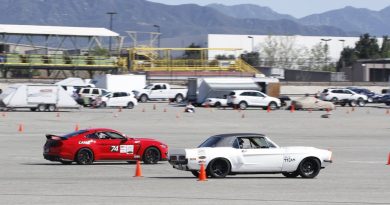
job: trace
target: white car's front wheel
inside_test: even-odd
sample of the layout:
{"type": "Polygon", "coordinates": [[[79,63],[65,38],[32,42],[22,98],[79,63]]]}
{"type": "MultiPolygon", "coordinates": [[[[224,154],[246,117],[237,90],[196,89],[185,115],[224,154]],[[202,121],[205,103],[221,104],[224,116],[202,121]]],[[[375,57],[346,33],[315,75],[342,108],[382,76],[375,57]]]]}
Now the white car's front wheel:
{"type": "Polygon", "coordinates": [[[242,110],[245,110],[248,106],[248,104],[247,103],[243,101],[244,102],[240,102],[239,104],[239,108],[242,110]]]}
{"type": "Polygon", "coordinates": [[[319,174],[321,167],[319,160],[314,158],[307,158],[303,160],[302,160],[298,168],[299,176],[300,174],[302,178],[313,178],[317,176],[319,174]]]}

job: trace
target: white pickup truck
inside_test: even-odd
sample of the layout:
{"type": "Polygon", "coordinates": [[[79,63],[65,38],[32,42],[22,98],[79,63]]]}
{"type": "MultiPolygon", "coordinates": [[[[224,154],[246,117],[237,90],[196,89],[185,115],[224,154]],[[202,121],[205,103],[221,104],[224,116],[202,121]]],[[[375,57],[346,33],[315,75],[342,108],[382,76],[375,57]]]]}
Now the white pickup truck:
{"type": "Polygon", "coordinates": [[[132,91],[137,99],[141,102],[146,102],[149,100],[172,99],[176,101],[174,102],[180,103],[186,98],[187,90],[188,89],[182,88],[171,88],[170,84],[164,83],[154,83],[147,85],[144,89],[132,91]]]}

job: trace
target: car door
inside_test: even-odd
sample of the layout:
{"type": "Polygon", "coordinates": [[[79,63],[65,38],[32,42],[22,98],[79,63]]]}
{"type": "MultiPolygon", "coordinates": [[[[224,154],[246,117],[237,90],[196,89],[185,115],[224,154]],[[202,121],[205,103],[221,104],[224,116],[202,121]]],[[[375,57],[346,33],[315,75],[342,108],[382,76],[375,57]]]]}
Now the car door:
{"type": "Polygon", "coordinates": [[[149,97],[149,98],[156,99],[164,98],[163,97],[163,90],[162,85],[158,84],[156,84],[152,89],[151,87],[151,91],[149,97]]]}
{"type": "Polygon", "coordinates": [[[257,137],[240,137],[238,141],[242,141],[239,148],[241,152],[240,151],[240,155],[242,162],[239,172],[277,172],[281,171],[283,163],[283,156],[284,152],[283,149],[275,147],[270,147],[265,138],[256,136],[257,137]]]}
{"type": "Polygon", "coordinates": [[[121,145],[125,143],[125,137],[118,134],[119,133],[114,134],[110,132],[99,131],[95,133],[97,136],[96,145],[97,143],[99,154],[100,152],[100,159],[103,160],[119,160],[123,159],[123,154],[124,150],[121,150],[121,145]]]}
{"type": "Polygon", "coordinates": [[[108,100],[109,103],[106,104],[109,106],[121,106],[120,103],[121,98],[120,98],[121,96],[119,92],[114,92],[116,93],[112,93],[111,97],[108,100]]]}
{"type": "Polygon", "coordinates": [[[266,102],[265,95],[260,92],[253,92],[253,94],[255,98],[255,105],[258,106],[267,106],[268,104],[268,102],[266,102]]]}

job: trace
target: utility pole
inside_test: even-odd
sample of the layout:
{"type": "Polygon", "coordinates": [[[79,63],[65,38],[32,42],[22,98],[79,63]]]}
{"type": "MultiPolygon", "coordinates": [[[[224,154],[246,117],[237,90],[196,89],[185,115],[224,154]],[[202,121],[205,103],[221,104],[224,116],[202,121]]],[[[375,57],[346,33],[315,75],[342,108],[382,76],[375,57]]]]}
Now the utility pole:
{"type": "MultiPolygon", "coordinates": [[[[107,12],[106,14],[110,15],[110,18],[109,27],[112,32],[113,24],[113,15],[118,14],[115,12],[107,12]]],[[[111,56],[112,44],[112,38],[110,35],[109,40],[109,53],[111,56]]]]}

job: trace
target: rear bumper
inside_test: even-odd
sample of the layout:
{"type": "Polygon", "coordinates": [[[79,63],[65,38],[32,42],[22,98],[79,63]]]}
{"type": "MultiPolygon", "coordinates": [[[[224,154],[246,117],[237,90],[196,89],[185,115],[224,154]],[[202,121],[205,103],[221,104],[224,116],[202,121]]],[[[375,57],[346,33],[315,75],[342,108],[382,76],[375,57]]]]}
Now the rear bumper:
{"type": "Polygon", "coordinates": [[[71,161],[73,160],[65,159],[57,155],[45,154],[43,154],[44,159],[51,161],[71,161]]]}

